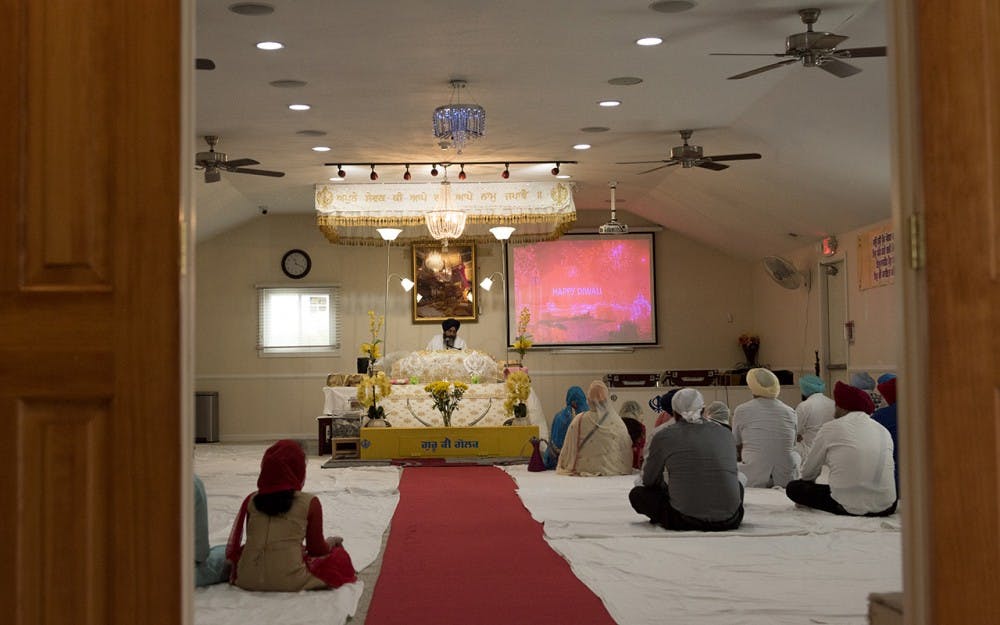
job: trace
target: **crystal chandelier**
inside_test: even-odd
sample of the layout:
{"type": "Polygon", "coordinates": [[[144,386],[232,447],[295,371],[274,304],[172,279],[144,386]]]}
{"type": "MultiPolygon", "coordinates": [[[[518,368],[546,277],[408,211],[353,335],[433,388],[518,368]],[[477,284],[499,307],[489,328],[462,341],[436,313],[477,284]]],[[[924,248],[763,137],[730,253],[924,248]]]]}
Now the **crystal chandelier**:
{"type": "Polygon", "coordinates": [[[441,184],[441,208],[436,210],[425,213],[425,222],[430,233],[434,239],[443,241],[442,246],[447,247],[449,239],[457,239],[462,235],[466,222],[466,212],[449,208],[451,191],[446,169],[445,178],[441,184]]]}
{"type": "Polygon", "coordinates": [[[464,145],[468,142],[482,137],[485,133],[486,112],[482,107],[474,104],[460,104],[459,91],[467,85],[465,80],[456,79],[450,81],[452,88],[452,97],[448,104],[436,108],[433,115],[433,124],[434,136],[443,142],[447,141],[456,147],[457,153],[461,155],[464,145]]]}

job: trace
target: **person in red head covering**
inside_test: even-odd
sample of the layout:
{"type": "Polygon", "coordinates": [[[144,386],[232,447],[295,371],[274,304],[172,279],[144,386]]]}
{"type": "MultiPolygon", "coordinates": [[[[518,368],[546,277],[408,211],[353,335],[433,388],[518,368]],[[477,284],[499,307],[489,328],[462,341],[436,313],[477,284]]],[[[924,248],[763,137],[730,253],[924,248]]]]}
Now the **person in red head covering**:
{"type": "Polygon", "coordinates": [[[232,564],[230,582],[246,590],[295,592],[303,590],[337,587],[356,581],[356,572],[340,537],[324,538],[321,503],[315,495],[302,491],[305,482],[306,462],[305,453],[296,441],[280,440],[265,451],[257,484],[258,490],[246,497],[234,522],[226,550],[226,557],[232,564]],[[244,544],[244,525],[246,529],[246,540],[244,544]]]}
{"type": "Polygon", "coordinates": [[[893,456],[895,467],[894,475],[897,492],[899,492],[898,434],[897,406],[896,401],[897,392],[896,387],[898,378],[893,374],[885,374],[879,378],[877,389],[887,403],[886,407],[879,408],[872,413],[872,419],[879,423],[889,431],[893,444],[893,456]]]}
{"type": "Polygon", "coordinates": [[[897,494],[894,478],[893,442],[888,431],[868,415],[875,409],[868,392],[837,381],[833,394],[836,405],[835,418],[821,426],[802,468],[802,479],[789,482],[786,487],[786,495],[797,504],[841,515],[868,516],[887,516],[896,512],[897,494]],[[823,464],[829,467],[829,484],[816,484],[823,464]]]}

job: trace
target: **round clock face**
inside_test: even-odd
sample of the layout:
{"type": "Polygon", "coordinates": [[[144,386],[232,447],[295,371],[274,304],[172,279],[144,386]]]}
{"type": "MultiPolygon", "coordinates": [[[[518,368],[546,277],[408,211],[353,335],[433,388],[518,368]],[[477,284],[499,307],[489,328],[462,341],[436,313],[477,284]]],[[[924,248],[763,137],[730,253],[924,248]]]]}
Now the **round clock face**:
{"type": "Polygon", "coordinates": [[[285,253],[282,258],[281,265],[282,270],[289,278],[296,279],[300,279],[307,275],[311,268],[311,260],[308,254],[302,250],[294,249],[285,253]]]}

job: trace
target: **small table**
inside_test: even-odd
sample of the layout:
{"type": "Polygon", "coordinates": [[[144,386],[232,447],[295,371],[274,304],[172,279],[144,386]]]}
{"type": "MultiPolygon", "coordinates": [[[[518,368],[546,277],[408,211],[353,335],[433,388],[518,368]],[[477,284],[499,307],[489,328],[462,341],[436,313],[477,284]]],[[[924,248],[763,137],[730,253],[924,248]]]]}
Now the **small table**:
{"type": "Polygon", "coordinates": [[[331,442],[332,438],[332,415],[322,415],[317,417],[318,435],[318,455],[323,456],[332,455],[332,446],[331,442]]]}
{"type": "Polygon", "coordinates": [[[358,441],[363,414],[356,412],[343,414],[323,415],[317,417],[318,439],[318,455],[323,456],[332,455],[336,456],[338,451],[346,451],[347,448],[343,449],[335,443],[350,440],[358,441]],[[334,423],[335,419],[338,423],[334,423]]]}

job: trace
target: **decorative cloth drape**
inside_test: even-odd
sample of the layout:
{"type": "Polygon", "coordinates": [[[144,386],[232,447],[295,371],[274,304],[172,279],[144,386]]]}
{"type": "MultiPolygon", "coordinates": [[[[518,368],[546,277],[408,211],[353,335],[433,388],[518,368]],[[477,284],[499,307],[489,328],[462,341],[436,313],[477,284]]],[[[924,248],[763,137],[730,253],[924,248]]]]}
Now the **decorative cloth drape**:
{"type": "MultiPolygon", "coordinates": [[[[441,208],[441,183],[325,184],[315,185],[315,205],[317,212],[317,225],[331,243],[350,245],[385,245],[375,229],[383,227],[403,228],[403,233],[396,239],[396,243],[433,242],[424,222],[424,213],[441,208]]],[[[526,242],[557,239],[577,220],[572,187],[564,182],[474,183],[452,182],[449,208],[465,211],[467,215],[465,231],[459,241],[484,243],[496,241],[488,228],[500,225],[510,225],[517,228],[510,242],[526,242]]]]}

